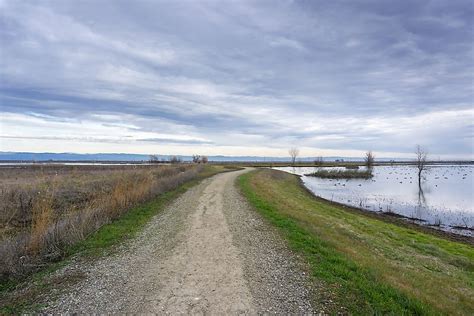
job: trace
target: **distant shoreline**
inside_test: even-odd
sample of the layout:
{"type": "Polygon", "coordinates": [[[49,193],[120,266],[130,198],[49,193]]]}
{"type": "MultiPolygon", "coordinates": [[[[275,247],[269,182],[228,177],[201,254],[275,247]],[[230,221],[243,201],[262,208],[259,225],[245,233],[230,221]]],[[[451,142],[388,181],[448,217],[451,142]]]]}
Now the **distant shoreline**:
{"type": "MultiPolygon", "coordinates": [[[[279,167],[283,166],[306,167],[319,167],[340,166],[363,165],[364,161],[330,161],[332,160],[325,161],[321,164],[317,164],[313,162],[297,162],[293,165],[290,161],[264,161],[266,162],[250,160],[246,161],[234,160],[210,160],[209,163],[218,164],[233,164],[248,165],[254,167],[279,167]]],[[[147,160],[0,160],[0,165],[15,164],[35,165],[40,164],[44,165],[51,164],[165,164],[169,162],[165,160],[152,163],[147,160]]],[[[474,161],[470,160],[446,160],[442,161],[438,160],[428,162],[429,165],[459,165],[474,164],[474,161]]],[[[378,161],[373,165],[380,165],[384,166],[389,165],[414,165],[416,161],[403,160],[398,161],[378,161]]],[[[191,161],[186,161],[186,160],[181,163],[191,163],[191,161]]]]}

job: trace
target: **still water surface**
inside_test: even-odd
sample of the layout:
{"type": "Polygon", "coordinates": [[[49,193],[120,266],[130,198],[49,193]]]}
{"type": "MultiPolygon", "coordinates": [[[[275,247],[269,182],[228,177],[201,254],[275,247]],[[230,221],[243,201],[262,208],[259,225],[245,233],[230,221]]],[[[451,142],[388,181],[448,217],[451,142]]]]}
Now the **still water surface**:
{"type": "Polygon", "coordinates": [[[474,236],[474,180],[473,175],[474,165],[437,165],[429,166],[425,174],[420,191],[417,179],[417,170],[415,166],[375,166],[373,171],[374,177],[368,180],[358,179],[323,179],[304,175],[318,170],[314,167],[289,167],[273,168],[300,175],[305,186],[315,194],[326,199],[376,212],[390,212],[398,214],[410,219],[420,224],[429,225],[444,230],[470,236],[474,236]]]}

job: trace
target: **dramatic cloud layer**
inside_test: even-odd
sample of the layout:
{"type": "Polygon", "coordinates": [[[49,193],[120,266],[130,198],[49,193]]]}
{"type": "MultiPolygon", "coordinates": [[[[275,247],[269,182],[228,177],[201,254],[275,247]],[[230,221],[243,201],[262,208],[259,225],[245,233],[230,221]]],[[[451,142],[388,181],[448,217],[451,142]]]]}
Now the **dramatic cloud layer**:
{"type": "Polygon", "coordinates": [[[434,154],[443,157],[473,158],[474,10],[472,1],[207,1],[86,1],[2,1],[0,5],[0,92],[2,116],[0,122],[0,151],[49,151],[253,155],[286,155],[287,147],[298,146],[306,156],[324,154],[357,155],[370,148],[384,156],[409,156],[417,143],[424,145],[434,154]]]}

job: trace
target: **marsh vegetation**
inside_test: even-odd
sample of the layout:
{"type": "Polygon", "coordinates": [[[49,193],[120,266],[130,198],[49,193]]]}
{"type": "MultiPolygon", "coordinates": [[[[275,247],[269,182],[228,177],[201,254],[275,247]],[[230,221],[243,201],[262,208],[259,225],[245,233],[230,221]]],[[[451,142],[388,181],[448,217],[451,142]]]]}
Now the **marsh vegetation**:
{"type": "Polygon", "coordinates": [[[363,170],[359,171],[358,168],[350,168],[348,169],[319,169],[311,173],[305,174],[307,176],[323,178],[328,179],[368,179],[373,176],[371,170],[363,170]]]}
{"type": "Polygon", "coordinates": [[[45,262],[57,260],[62,257],[69,247],[84,239],[103,225],[117,219],[133,207],[149,200],[158,195],[176,188],[185,182],[196,177],[204,166],[195,164],[181,165],[177,164],[172,166],[82,166],[48,165],[0,168],[0,277],[3,279],[22,275],[38,268],[45,262]]]}

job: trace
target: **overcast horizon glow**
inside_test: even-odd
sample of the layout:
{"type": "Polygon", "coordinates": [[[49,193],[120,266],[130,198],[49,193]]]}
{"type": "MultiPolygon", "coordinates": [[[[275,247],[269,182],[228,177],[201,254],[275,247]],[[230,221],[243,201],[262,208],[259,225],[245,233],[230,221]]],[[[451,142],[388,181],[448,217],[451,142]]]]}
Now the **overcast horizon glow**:
{"type": "Polygon", "coordinates": [[[302,156],[360,156],[365,150],[373,150],[378,157],[410,157],[417,143],[423,145],[434,157],[473,159],[474,99],[474,5],[472,1],[169,1],[59,1],[18,1],[0,0],[0,151],[25,151],[40,152],[193,154],[247,156],[287,156],[289,147],[299,147],[302,156]]]}

